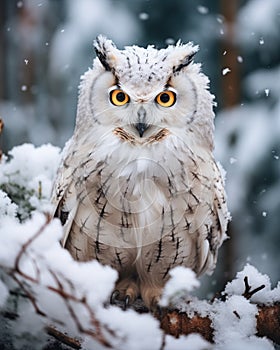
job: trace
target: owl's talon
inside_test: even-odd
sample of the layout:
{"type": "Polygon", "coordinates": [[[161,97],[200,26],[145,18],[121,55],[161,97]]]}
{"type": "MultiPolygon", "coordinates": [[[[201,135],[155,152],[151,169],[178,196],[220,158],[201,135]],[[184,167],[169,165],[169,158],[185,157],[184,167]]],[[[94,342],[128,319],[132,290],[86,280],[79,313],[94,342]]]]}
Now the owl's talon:
{"type": "Polygon", "coordinates": [[[119,290],[114,290],[114,291],[111,295],[110,300],[110,304],[112,304],[112,305],[116,303],[116,301],[120,294],[119,290]]]}
{"type": "Polygon", "coordinates": [[[123,310],[127,310],[128,307],[130,303],[131,299],[132,298],[128,295],[126,295],[124,302],[123,310]]]}

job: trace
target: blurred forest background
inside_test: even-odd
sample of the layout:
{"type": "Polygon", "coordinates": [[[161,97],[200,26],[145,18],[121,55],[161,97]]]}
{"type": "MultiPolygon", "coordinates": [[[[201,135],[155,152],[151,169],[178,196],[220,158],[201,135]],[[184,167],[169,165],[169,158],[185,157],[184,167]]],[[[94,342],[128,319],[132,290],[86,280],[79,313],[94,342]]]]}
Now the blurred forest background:
{"type": "Polygon", "coordinates": [[[158,48],[175,43],[179,38],[184,42],[192,41],[201,47],[194,60],[202,63],[202,70],[210,77],[212,93],[216,94],[216,156],[227,171],[227,190],[232,219],[229,234],[231,238],[223,246],[214,278],[205,279],[206,284],[212,283],[212,290],[219,288],[249,261],[262,272],[269,274],[273,282],[280,279],[280,100],[280,0],[274,0],[196,0],[32,0],[1,0],[0,5],[0,115],[5,125],[0,147],[6,152],[14,146],[27,142],[39,145],[49,142],[61,147],[73,132],[80,75],[91,66],[94,56],[92,42],[100,32],[114,40],[119,47],[132,44],[142,45],[155,44],[158,48]]]}

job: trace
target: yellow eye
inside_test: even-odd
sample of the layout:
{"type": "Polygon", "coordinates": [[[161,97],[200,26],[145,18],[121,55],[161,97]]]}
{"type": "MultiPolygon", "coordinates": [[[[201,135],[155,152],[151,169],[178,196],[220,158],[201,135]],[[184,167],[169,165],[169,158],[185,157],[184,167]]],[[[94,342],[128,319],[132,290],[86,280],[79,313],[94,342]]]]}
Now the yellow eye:
{"type": "Polygon", "coordinates": [[[157,95],[156,100],[156,101],[160,106],[165,107],[170,107],[175,104],[176,100],[176,95],[173,91],[167,90],[166,90],[157,95]]]}
{"type": "Polygon", "coordinates": [[[115,89],[110,92],[110,99],[111,103],[117,106],[122,106],[128,103],[130,100],[129,96],[122,90],[120,89],[115,89]]]}

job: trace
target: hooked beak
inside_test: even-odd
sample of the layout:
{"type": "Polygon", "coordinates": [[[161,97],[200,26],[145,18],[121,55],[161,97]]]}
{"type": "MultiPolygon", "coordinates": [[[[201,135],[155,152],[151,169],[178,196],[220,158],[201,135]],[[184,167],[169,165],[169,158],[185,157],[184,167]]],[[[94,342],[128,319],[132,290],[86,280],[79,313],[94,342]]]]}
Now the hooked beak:
{"type": "Polygon", "coordinates": [[[144,133],[147,129],[149,126],[146,122],[146,111],[142,105],[137,112],[138,119],[136,125],[135,123],[135,128],[136,128],[138,132],[141,139],[144,133]]]}
{"type": "Polygon", "coordinates": [[[140,123],[135,124],[135,128],[136,128],[138,132],[140,137],[142,138],[143,135],[146,130],[149,126],[148,124],[140,122],[140,123]]]}

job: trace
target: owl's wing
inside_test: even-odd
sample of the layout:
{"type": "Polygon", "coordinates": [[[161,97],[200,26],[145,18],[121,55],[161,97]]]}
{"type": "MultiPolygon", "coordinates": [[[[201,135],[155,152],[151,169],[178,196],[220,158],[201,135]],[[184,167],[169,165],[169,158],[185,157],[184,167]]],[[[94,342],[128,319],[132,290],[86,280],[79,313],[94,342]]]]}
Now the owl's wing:
{"type": "Polygon", "coordinates": [[[226,202],[226,198],[222,173],[211,154],[200,150],[200,157],[195,158],[193,172],[195,175],[192,185],[192,196],[189,196],[189,205],[193,211],[187,211],[186,216],[189,222],[193,222],[188,234],[192,237],[195,248],[193,250],[195,256],[193,259],[194,262],[192,268],[199,274],[203,274],[204,272],[211,273],[215,267],[217,259],[217,254],[219,248],[227,237],[226,232],[229,215],[226,202]]]}
{"type": "Polygon", "coordinates": [[[53,186],[51,202],[54,204],[54,209],[53,216],[59,218],[63,226],[64,235],[61,241],[63,247],[64,247],[70,232],[78,207],[79,203],[77,199],[76,182],[75,177],[79,164],[78,159],[81,158],[82,152],[84,151],[84,147],[81,147],[81,152],[75,152],[75,141],[73,136],[66,144],[63,151],[62,157],[62,161],[57,173],[56,179],[53,186]]]}
{"type": "Polygon", "coordinates": [[[59,218],[63,226],[64,234],[63,238],[61,242],[63,247],[65,246],[71,230],[77,217],[81,219],[81,212],[83,213],[82,218],[86,215],[84,206],[81,208],[80,202],[85,203],[85,198],[87,194],[87,189],[85,185],[86,169],[86,163],[91,165],[90,172],[95,166],[94,158],[90,158],[89,154],[92,154],[92,151],[95,147],[95,145],[87,141],[87,139],[80,136],[79,140],[80,144],[77,148],[77,141],[74,135],[67,143],[63,151],[62,162],[57,174],[56,180],[54,184],[52,195],[52,202],[54,205],[54,217],[59,218]]]}
{"type": "Polygon", "coordinates": [[[212,164],[213,166],[214,176],[213,180],[214,180],[212,189],[213,191],[213,201],[212,208],[210,214],[210,218],[212,222],[207,226],[206,236],[205,233],[202,235],[204,240],[204,247],[206,248],[204,253],[205,259],[204,266],[202,269],[202,274],[204,271],[211,274],[216,265],[218,249],[222,244],[224,240],[228,237],[226,234],[227,227],[230,216],[227,206],[224,185],[223,169],[219,166],[216,163],[213,158],[212,164]]]}
{"type": "Polygon", "coordinates": [[[64,234],[63,238],[61,242],[63,247],[64,247],[68,237],[73,221],[75,217],[78,206],[77,196],[76,195],[75,184],[73,180],[73,168],[70,167],[66,168],[63,164],[58,172],[56,180],[54,185],[52,198],[52,202],[55,206],[54,217],[59,218],[63,226],[64,230],[64,234]]]}

